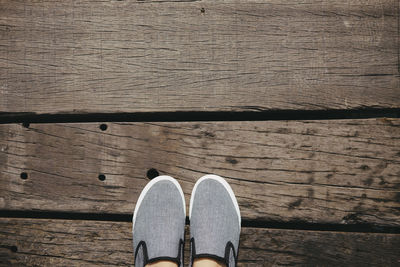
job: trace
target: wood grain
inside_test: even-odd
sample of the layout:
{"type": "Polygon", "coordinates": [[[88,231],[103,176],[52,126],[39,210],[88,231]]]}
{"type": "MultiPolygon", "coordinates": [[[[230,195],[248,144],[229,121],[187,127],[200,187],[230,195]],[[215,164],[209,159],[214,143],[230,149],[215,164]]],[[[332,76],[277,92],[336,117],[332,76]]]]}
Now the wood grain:
{"type": "Polygon", "coordinates": [[[400,227],[400,119],[366,119],[360,120],[293,121],[170,123],[107,123],[107,130],[101,131],[98,123],[78,124],[31,124],[28,129],[16,124],[0,125],[0,210],[33,210],[131,214],[139,194],[147,182],[146,172],[153,167],[161,174],[170,175],[178,179],[182,186],[188,204],[191,191],[196,180],[206,173],[214,173],[225,177],[237,195],[243,218],[247,220],[292,221],[302,221],[314,223],[362,223],[400,227]],[[21,172],[27,172],[27,179],[20,179],[21,172]],[[98,180],[99,174],[105,174],[105,181],[98,180]]]}
{"type": "Polygon", "coordinates": [[[0,0],[0,112],[71,113],[102,112],[191,111],[230,111],[284,109],[299,110],[347,109],[371,107],[400,108],[400,89],[398,53],[398,0],[342,0],[250,1],[240,0],[218,1],[213,0],[173,2],[95,0],[57,1],[26,1],[0,0]]]}
{"type": "MultiPolygon", "coordinates": [[[[1,219],[0,220],[0,266],[133,266],[133,253],[131,231],[131,223],[117,222],[81,221],[28,219],[1,219]]],[[[400,259],[400,235],[392,234],[378,234],[308,231],[247,228],[242,228],[239,252],[239,266],[291,266],[295,265],[304,266],[398,266],[400,259]]],[[[186,235],[186,243],[185,262],[188,263],[189,252],[188,247],[188,235],[186,235]]]]}

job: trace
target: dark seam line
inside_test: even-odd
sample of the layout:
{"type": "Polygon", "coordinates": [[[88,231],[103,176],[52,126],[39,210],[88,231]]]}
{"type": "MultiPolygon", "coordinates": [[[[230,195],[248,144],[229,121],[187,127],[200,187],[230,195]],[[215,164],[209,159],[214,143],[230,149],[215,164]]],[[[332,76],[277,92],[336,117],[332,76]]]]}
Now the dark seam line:
{"type": "Polygon", "coordinates": [[[335,231],[344,232],[373,233],[400,234],[400,227],[383,226],[365,223],[364,222],[343,224],[325,223],[312,223],[301,221],[291,221],[287,222],[273,221],[247,220],[242,220],[242,227],[261,228],[281,229],[294,230],[324,231],[328,231],[337,232],[335,231]]]}
{"type": "MultiPolygon", "coordinates": [[[[180,122],[203,121],[260,121],[283,120],[321,120],[344,119],[356,119],[379,118],[383,117],[392,118],[400,118],[400,108],[386,108],[382,109],[376,108],[372,108],[345,110],[341,109],[329,110],[264,110],[257,107],[253,107],[254,111],[187,111],[165,112],[145,112],[123,113],[91,113],[69,114],[39,114],[27,112],[20,112],[14,113],[4,112],[0,112],[0,124],[13,123],[55,123],[100,122],[180,122]]],[[[252,107],[247,108],[252,109],[252,107]]]]}
{"type": "MultiPolygon", "coordinates": [[[[298,230],[320,231],[343,232],[375,233],[400,234],[400,227],[384,226],[375,225],[362,222],[358,222],[345,224],[317,223],[311,223],[303,221],[291,221],[287,222],[264,220],[242,220],[241,228],[262,228],[275,229],[298,230]]],[[[78,220],[106,221],[113,222],[132,222],[132,215],[128,214],[104,213],[88,213],[45,211],[26,211],[4,210],[0,210],[0,218],[19,218],[42,219],[78,220]]],[[[190,224],[188,217],[186,217],[186,225],[190,224]]]]}

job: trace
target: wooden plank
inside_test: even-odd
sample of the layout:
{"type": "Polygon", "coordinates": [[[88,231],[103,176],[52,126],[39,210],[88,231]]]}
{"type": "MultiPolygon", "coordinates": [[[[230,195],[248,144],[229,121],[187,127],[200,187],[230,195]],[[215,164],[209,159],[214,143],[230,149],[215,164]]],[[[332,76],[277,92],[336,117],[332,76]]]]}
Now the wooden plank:
{"type": "Polygon", "coordinates": [[[32,124],[28,129],[16,124],[0,125],[0,209],[116,213],[131,214],[139,193],[148,181],[145,173],[153,167],[161,174],[170,175],[178,179],[182,186],[188,203],[191,191],[196,180],[206,173],[215,173],[227,178],[238,198],[243,218],[251,220],[298,221],[325,223],[364,223],[400,227],[400,119],[366,119],[360,120],[233,122],[169,123],[108,123],[108,128],[103,132],[97,123],[79,124],[32,124]],[[21,172],[27,172],[27,179],[20,179],[21,172]],[[98,180],[99,174],[105,174],[105,181],[98,180]]]}
{"type": "Polygon", "coordinates": [[[339,0],[253,1],[241,0],[219,1],[210,0],[181,3],[172,2],[158,3],[135,1],[93,0],[61,1],[26,1],[0,0],[0,112],[73,113],[100,112],[185,111],[233,111],[279,109],[306,110],[363,108],[368,107],[400,108],[400,81],[398,69],[398,0],[339,0]]]}
{"type": "MultiPolygon", "coordinates": [[[[0,262],[2,266],[128,266],[132,266],[133,259],[131,229],[131,223],[117,222],[82,221],[31,219],[9,219],[1,218],[0,223],[0,262]]],[[[400,263],[400,235],[390,234],[354,233],[288,230],[253,228],[242,228],[239,252],[239,266],[278,266],[282,265],[323,266],[396,266],[400,263]]],[[[186,243],[185,262],[188,263],[189,252],[188,247],[188,235],[186,235],[186,243]]]]}

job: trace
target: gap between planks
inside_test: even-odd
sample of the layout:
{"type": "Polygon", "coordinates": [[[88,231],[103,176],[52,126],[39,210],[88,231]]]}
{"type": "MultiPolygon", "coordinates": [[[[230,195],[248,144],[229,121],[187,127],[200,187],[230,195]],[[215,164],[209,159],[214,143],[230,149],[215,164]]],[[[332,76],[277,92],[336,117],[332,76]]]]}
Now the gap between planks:
{"type": "Polygon", "coordinates": [[[68,113],[48,114],[39,114],[27,112],[0,112],[0,124],[13,123],[23,123],[28,126],[31,123],[56,123],[101,122],[180,122],[211,121],[261,121],[284,120],[317,120],[350,119],[357,119],[380,118],[384,117],[391,118],[400,118],[400,108],[388,108],[384,109],[378,108],[364,108],[362,109],[351,109],[347,110],[343,109],[327,110],[267,110],[259,109],[255,111],[231,112],[217,112],[205,111],[193,112],[189,111],[163,112],[141,112],[131,113],[127,112],[121,113],[84,113],[72,114],[68,113]]]}
{"type": "MultiPolygon", "coordinates": [[[[281,229],[296,230],[319,231],[342,232],[367,233],[377,233],[400,234],[400,227],[391,227],[366,224],[325,224],[305,222],[300,221],[294,222],[262,221],[258,220],[242,220],[241,226],[244,227],[258,228],[281,229]]],[[[126,214],[100,213],[59,212],[51,211],[29,211],[7,210],[0,210],[0,218],[14,218],[37,219],[68,220],[85,220],[105,222],[132,222],[132,215],[126,214]]],[[[186,225],[190,225],[189,217],[186,217],[186,225]]]]}

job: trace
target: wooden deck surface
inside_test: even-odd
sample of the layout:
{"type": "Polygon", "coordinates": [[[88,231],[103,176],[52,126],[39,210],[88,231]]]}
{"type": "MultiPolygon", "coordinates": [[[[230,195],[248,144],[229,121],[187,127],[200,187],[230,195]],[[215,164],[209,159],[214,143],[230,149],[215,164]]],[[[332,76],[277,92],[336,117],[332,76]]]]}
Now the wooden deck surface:
{"type": "MultiPolygon", "coordinates": [[[[121,222],[113,222],[28,219],[0,219],[1,230],[0,235],[3,247],[0,251],[0,256],[4,263],[12,265],[23,263],[27,265],[68,266],[133,266],[131,223],[121,222]]],[[[256,228],[245,228],[241,232],[239,266],[263,266],[280,265],[287,266],[298,265],[321,266],[399,266],[400,240],[398,234],[360,233],[350,233],[323,231],[309,231],[287,230],[256,228]]],[[[185,251],[185,262],[188,263],[189,253],[189,247],[187,243],[185,251]]]]}
{"type": "Polygon", "coordinates": [[[0,63],[1,91],[0,110],[10,112],[56,113],[61,112],[128,112],[193,110],[198,111],[235,111],[277,109],[309,110],[365,108],[370,107],[400,107],[398,41],[398,0],[321,0],[298,0],[287,2],[279,0],[177,1],[119,1],[115,0],[95,1],[24,1],[2,0],[0,8],[1,54],[0,63]]]}
{"type": "Polygon", "coordinates": [[[130,1],[58,0],[0,0],[0,266],[133,266],[131,223],[132,212],[142,188],[156,173],[174,176],[182,185],[187,204],[195,181],[204,174],[214,173],[226,178],[237,196],[243,219],[238,266],[400,266],[400,72],[399,2],[395,0],[297,0],[288,2],[273,0],[130,1]],[[166,111],[160,120],[122,121],[117,116],[155,115],[166,111]],[[320,112],[327,115],[311,119],[303,112],[320,112]],[[192,114],[203,114],[201,121],[193,121],[192,114]],[[285,118],[286,111],[300,116],[285,118]],[[263,121],[257,117],[260,112],[267,115],[263,121]],[[246,112],[246,119],[234,120],[246,112]],[[388,109],[391,117],[382,117],[388,109]],[[354,115],[341,117],[344,111],[354,115]],[[328,119],[332,112],[338,119],[328,119]],[[102,115],[113,120],[102,120],[102,115]],[[273,115],[281,114],[278,121],[273,115]]]}
{"type": "Polygon", "coordinates": [[[3,193],[2,208],[12,210],[29,210],[83,212],[101,212],[130,214],[141,190],[148,181],[145,173],[150,169],[155,169],[160,173],[176,177],[181,183],[188,203],[194,184],[203,174],[216,172],[226,178],[236,193],[244,220],[273,220],[284,221],[299,220],[318,223],[360,222],[390,226],[400,226],[400,155],[399,151],[400,119],[368,119],[364,120],[245,122],[151,123],[108,123],[105,131],[101,130],[98,123],[75,124],[33,124],[28,128],[18,125],[0,125],[0,146],[5,156],[0,170],[3,175],[0,183],[3,193]],[[27,180],[19,179],[21,171],[29,175],[27,180]],[[97,179],[100,174],[106,175],[104,181],[97,179]]]}

